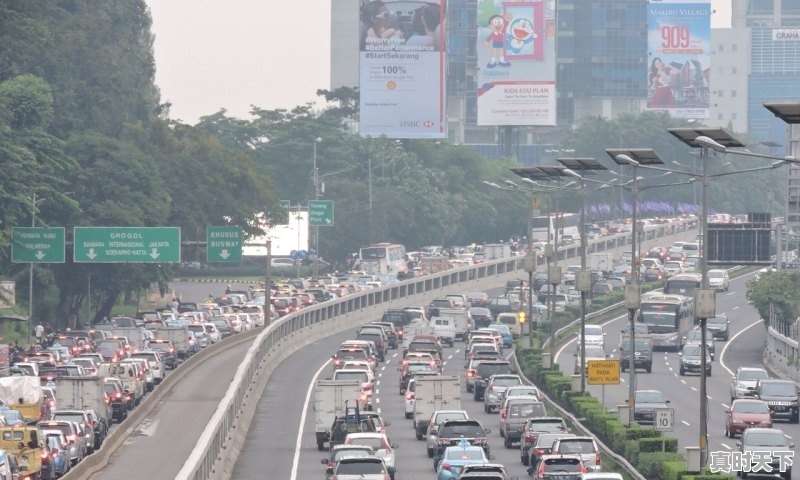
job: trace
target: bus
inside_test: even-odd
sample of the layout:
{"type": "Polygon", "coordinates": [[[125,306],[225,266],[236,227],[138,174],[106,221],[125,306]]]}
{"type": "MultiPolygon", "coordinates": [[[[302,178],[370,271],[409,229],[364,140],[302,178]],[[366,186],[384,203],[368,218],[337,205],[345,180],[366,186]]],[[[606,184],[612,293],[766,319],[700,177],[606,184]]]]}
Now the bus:
{"type": "Polygon", "coordinates": [[[702,278],[701,274],[691,273],[682,273],[669,278],[666,281],[663,288],[663,293],[669,295],[680,295],[693,298],[695,290],[701,288],[702,282],[702,278]]]}
{"type": "Polygon", "coordinates": [[[671,349],[679,352],[683,343],[683,339],[694,326],[694,298],[678,295],[653,294],[642,296],[640,308],[637,314],[637,321],[648,325],[648,329],[653,341],[653,348],[671,349]]]}
{"type": "Polygon", "coordinates": [[[398,276],[398,273],[402,279],[408,271],[408,259],[404,245],[385,243],[378,243],[366,247],[362,247],[359,251],[359,264],[355,269],[363,271],[368,275],[398,276]]]}
{"type": "Polygon", "coordinates": [[[570,237],[577,242],[580,237],[580,215],[573,213],[551,213],[550,215],[533,217],[532,222],[532,237],[531,241],[555,244],[556,234],[557,227],[559,239],[565,236],[570,237]],[[550,235],[548,236],[548,230],[550,235]]]}

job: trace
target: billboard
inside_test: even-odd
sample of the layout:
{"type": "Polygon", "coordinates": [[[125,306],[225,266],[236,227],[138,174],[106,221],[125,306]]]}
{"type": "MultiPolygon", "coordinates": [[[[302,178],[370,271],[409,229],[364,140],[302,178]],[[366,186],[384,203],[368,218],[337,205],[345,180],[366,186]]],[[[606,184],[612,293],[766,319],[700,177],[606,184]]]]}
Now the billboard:
{"type": "Polygon", "coordinates": [[[647,106],[650,110],[667,112],[675,118],[704,119],[709,117],[710,34],[711,5],[707,2],[686,3],[677,1],[651,1],[648,5],[648,64],[647,79],[648,89],[647,106]]]}
{"type": "Polygon", "coordinates": [[[445,21],[444,0],[410,1],[361,1],[360,14],[360,74],[360,135],[407,139],[446,138],[445,73],[445,21]]]}
{"type": "Polygon", "coordinates": [[[478,4],[478,18],[477,59],[478,63],[477,124],[483,126],[511,125],[516,126],[552,126],[556,125],[555,52],[555,24],[553,0],[514,1],[480,0],[478,4]]]}

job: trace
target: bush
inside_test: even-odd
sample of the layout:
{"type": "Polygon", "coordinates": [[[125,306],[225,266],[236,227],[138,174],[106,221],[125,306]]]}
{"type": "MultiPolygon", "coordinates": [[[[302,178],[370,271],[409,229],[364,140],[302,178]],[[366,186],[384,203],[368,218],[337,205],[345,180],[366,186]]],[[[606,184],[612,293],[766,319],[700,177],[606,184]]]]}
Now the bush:
{"type": "Polygon", "coordinates": [[[617,451],[622,451],[623,455],[630,463],[635,465],[638,461],[638,457],[640,452],[638,443],[633,440],[628,440],[624,442],[621,450],[614,450],[617,451]]]}
{"type": "Polygon", "coordinates": [[[642,428],[638,423],[633,423],[631,427],[627,432],[627,438],[632,440],[636,440],[646,438],[661,438],[661,432],[652,428],[642,428]]]}
{"type": "Polygon", "coordinates": [[[677,453],[678,449],[678,440],[675,438],[668,438],[642,438],[638,439],[639,447],[641,452],[661,452],[663,447],[665,452],[677,453]]]}
{"type": "Polygon", "coordinates": [[[686,467],[684,461],[670,461],[664,463],[663,468],[663,480],[679,480],[681,479],[686,467]]]}
{"type": "Polygon", "coordinates": [[[707,473],[709,474],[695,475],[684,475],[680,476],[680,480],[713,480],[728,479],[732,479],[736,478],[735,475],[717,473],[719,474],[713,474],[707,473]]]}
{"type": "Polygon", "coordinates": [[[634,465],[641,474],[647,478],[660,479],[664,479],[664,466],[666,462],[675,462],[679,461],[683,464],[683,458],[681,454],[666,452],[658,452],[650,453],[640,452],[637,464],[634,465]]]}

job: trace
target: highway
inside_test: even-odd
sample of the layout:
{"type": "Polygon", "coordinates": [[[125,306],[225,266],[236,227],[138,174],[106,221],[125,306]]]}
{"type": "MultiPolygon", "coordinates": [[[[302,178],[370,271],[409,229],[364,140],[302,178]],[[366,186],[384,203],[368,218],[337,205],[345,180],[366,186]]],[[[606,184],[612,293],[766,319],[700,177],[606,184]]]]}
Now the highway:
{"type": "MultiPolygon", "coordinates": [[[[730,391],[731,377],[739,366],[761,366],[763,353],[766,347],[766,330],[756,310],[746,302],[746,282],[753,278],[754,273],[730,280],[730,291],[717,293],[717,312],[726,313],[730,322],[730,341],[716,341],[716,356],[712,366],[712,376],[707,379],[709,452],[735,450],[737,439],[725,438],[724,433],[725,414],[724,410],[730,406],[730,391]]],[[[683,453],[686,446],[697,446],[699,441],[699,375],[679,376],[680,357],[674,352],[654,351],[652,374],[648,374],[641,370],[636,373],[637,389],[653,389],[662,391],[674,410],[674,432],[666,432],[666,436],[676,437],[679,442],[679,452],[683,453]]],[[[617,405],[624,404],[628,396],[628,374],[623,372],[620,385],[596,386],[586,386],[594,397],[601,398],[605,387],[605,408],[616,409],[617,405]]],[[[629,322],[626,316],[607,322],[603,328],[607,332],[606,351],[619,359],[618,347],[620,330],[629,322]]],[[[574,338],[560,349],[556,358],[562,372],[571,376],[575,370],[573,354],[577,353],[577,342],[574,338]]],[[[773,426],[784,430],[786,434],[794,438],[800,438],[800,426],[776,419],[773,426]]]]}

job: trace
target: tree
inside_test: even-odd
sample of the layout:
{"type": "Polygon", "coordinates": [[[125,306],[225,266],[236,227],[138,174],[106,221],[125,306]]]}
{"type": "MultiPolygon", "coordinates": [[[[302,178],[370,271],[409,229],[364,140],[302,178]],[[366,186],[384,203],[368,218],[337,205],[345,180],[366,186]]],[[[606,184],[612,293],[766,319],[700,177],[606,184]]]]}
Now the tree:
{"type": "MultiPolygon", "coordinates": [[[[768,323],[770,316],[770,304],[775,311],[775,318],[780,322],[782,329],[786,329],[790,325],[794,323],[798,317],[798,305],[800,305],[800,273],[791,273],[784,271],[770,271],[762,273],[759,277],[748,282],[747,298],[758,311],[764,321],[768,323]]],[[[785,330],[780,333],[786,333],[785,330]]]]}

